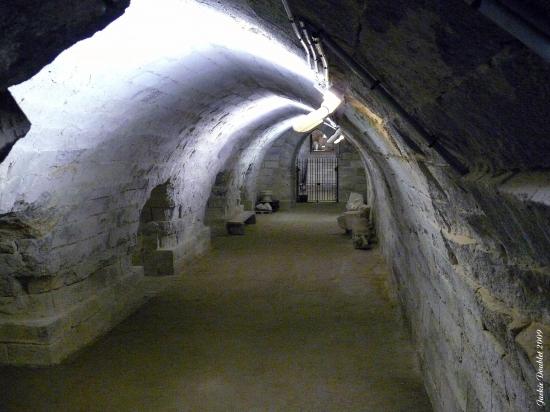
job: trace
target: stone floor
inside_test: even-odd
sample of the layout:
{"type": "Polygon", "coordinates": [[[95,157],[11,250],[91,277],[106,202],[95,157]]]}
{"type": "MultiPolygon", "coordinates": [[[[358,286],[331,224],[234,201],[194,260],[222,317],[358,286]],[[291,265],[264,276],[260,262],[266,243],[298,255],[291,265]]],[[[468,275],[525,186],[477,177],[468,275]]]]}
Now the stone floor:
{"type": "Polygon", "coordinates": [[[61,366],[37,370],[6,368],[0,370],[0,411],[102,411],[386,411],[420,412],[431,410],[414,357],[414,352],[398,316],[396,307],[386,292],[387,269],[378,251],[356,251],[335,223],[336,210],[331,206],[304,205],[289,213],[258,216],[258,225],[248,227],[245,237],[221,237],[214,240],[212,252],[192,266],[183,276],[167,280],[170,286],[110,333],[61,366]]]}

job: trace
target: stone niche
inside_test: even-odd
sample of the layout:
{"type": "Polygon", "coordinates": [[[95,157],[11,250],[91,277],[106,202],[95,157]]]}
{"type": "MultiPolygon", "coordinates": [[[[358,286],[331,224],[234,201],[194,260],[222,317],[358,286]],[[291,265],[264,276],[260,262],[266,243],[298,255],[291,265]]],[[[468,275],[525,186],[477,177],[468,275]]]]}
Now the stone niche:
{"type": "Polygon", "coordinates": [[[183,219],[183,209],[181,205],[177,205],[174,194],[174,188],[170,181],[153,188],[149,198],[141,210],[136,251],[131,259],[134,266],[142,266],[145,276],[170,276],[178,274],[188,260],[201,254],[209,248],[210,233],[207,227],[198,228],[200,232],[190,230],[188,222],[183,219]]]}

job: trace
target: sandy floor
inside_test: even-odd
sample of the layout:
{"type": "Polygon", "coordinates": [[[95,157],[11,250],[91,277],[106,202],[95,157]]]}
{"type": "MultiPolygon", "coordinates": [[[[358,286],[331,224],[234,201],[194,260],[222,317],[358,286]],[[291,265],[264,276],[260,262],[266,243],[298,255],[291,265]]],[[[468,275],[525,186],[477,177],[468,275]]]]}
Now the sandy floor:
{"type": "Polygon", "coordinates": [[[377,251],[355,251],[349,239],[336,227],[334,208],[312,205],[299,207],[294,212],[259,216],[257,225],[247,227],[246,237],[217,237],[212,251],[179,278],[170,280],[170,286],[109,334],[68,362],[58,367],[37,370],[0,368],[0,411],[118,411],[386,411],[420,412],[431,410],[413,355],[413,349],[399,320],[396,308],[385,292],[387,269],[377,251]]]}

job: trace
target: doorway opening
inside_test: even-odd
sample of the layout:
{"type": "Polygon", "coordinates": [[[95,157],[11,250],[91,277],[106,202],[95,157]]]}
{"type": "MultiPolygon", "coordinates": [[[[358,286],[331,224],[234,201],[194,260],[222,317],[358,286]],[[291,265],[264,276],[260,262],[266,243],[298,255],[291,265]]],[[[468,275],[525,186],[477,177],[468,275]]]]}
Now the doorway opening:
{"type": "Polygon", "coordinates": [[[296,162],[297,203],[318,203],[322,202],[335,203],[339,203],[338,186],[338,157],[333,153],[312,153],[306,158],[298,158],[296,162]]]}
{"type": "Polygon", "coordinates": [[[296,203],[339,203],[339,182],[338,165],[337,146],[327,142],[327,136],[318,130],[315,130],[304,143],[296,159],[296,203]]]}

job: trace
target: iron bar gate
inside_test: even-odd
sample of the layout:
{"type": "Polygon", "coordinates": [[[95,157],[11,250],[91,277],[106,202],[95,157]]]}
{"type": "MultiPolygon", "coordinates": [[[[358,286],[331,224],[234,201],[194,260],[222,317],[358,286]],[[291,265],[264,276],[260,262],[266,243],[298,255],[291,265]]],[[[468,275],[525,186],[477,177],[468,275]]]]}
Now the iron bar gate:
{"type": "Polygon", "coordinates": [[[316,203],[323,202],[338,202],[338,159],[334,153],[312,153],[307,158],[297,159],[296,166],[296,186],[297,202],[312,202],[316,203]]]}

